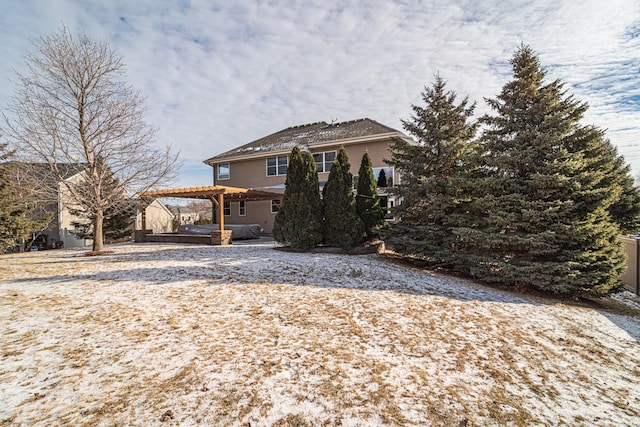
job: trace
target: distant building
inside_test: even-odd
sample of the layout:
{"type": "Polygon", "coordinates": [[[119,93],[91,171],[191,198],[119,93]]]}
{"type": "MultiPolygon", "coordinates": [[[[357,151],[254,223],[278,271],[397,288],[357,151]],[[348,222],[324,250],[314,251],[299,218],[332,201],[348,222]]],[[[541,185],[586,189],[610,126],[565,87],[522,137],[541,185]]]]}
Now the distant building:
{"type": "MultiPolygon", "coordinates": [[[[146,230],[152,230],[154,234],[166,233],[170,233],[174,231],[174,223],[176,216],[168,207],[163,204],[160,200],[156,199],[146,207],[145,211],[146,217],[146,230]]],[[[138,210],[135,220],[135,230],[139,230],[142,229],[142,213],[138,210]]]]}
{"type": "Polygon", "coordinates": [[[184,206],[179,206],[171,205],[166,207],[175,215],[175,219],[179,222],[179,225],[186,225],[193,224],[200,219],[200,214],[184,206]]]}

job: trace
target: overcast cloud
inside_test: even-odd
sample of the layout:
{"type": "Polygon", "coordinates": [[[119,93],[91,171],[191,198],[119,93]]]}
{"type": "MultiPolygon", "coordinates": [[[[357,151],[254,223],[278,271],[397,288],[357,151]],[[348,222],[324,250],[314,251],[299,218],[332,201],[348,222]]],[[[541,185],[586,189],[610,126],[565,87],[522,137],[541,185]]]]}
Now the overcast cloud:
{"type": "Polygon", "coordinates": [[[96,40],[106,38],[125,59],[128,81],[147,96],[148,121],[159,127],[157,145],[172,145],[186,162],[176,186],[211,185],[211,169],[201,161],[229,149],[290,126],[338,118],[342,121],[367,117],[401,130],[400,119],[409,117],[411,103],[421,103],[420,94],[438,72],[458,94],[477,101],[477,116],[488,111],[483,99],[496,96],[511,76],[509,60],[520,42],[530,45],[539,55],[550,79],[560,78],[574,96],[591,105],[584,122],[607,129],[607,135],[632,166],[634,175],[640,174],[640,3],[636,0],[502,0],[438,1],[434,0],[368,1],[206,1],[129,0],[125,1],[29,0],[0,2],[0,108],[4,107],[14,92],[14,70],[24,71],[23,53],[32,49],[30,41],[67,25],[74,32],[85,32],[96,40]]]}

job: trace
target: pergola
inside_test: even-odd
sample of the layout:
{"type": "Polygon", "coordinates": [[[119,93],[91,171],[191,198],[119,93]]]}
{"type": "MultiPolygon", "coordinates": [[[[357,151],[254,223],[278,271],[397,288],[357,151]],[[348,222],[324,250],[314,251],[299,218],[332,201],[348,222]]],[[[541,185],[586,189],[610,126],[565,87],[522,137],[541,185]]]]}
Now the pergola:
{"type": "Polygon", "coordinates": [[[223,207],[225,201],[255,201],[281,199],[282,194],[252,189],[215,185],[217,186],[209,186],[147,191],[138,193],[142,203],[141,215],[142,229],[146,230],[146,216],[145,212],[147,205],[155,199],[167,197],[174,198],[203,199],[212,201],[212,219],[215,214],[215,208],[219,206],[218,213],[218,222],[220,231],[224,231],[224,211],[223,207]]]}

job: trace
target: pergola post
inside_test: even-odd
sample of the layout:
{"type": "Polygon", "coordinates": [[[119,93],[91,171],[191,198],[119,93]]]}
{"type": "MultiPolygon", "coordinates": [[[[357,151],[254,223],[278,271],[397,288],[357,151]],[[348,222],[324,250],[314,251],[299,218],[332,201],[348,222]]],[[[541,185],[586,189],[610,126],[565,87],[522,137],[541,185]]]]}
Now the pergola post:
{"type": "Polygon", "coordinates": [[[139,243],[146,242],[146,235],[151,232],[146,229],[146,217],[147,199],[143,197],[141,200],[141,213],[140,211],[141,219],[141,230],[134,230],[134,242],[139,243]]]}
{"type": "Polygon", "coordinates": [[[224,193],[220,193],[218,196],[218,210],[219,216],[218,214],[219,224],[219,229],[221,232],[224,231],[224,193]]]}
{"type": "Polygon", "coordinates": [[[216,219],[216,207],[218,207],[218,202],[215,197],[215,196],[208,197],[208,201],[209,199],[212,205],[211,207],[212,209],[211,213],[212,215],[212,224],[215,224],[217,220],[216,219]]]}
{"type": "Polygon", "coordinates": [[[142,230],[146,230],[146,208],[147,206],[146,199],[142,198],[144,199],[141,199],[141,228],[142,230]]]}
{"type": "Polygon", "coordinates": [[[211,243],[215,245],[226,245],[231,244],[232,238],[232,230],[224,230],[224,192],[217,193],[218,220],[219,228],[220,229],[211,231],[211,243]]]}

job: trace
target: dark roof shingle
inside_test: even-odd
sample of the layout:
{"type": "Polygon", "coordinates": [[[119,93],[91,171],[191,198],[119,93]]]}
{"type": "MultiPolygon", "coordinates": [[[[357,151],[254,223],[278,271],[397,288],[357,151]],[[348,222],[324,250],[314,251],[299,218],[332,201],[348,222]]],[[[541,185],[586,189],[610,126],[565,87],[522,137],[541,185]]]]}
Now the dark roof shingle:
{"type": "Polygon", "coordinates": [[[228,158],[245,155],[284,150],[291,150],[295,146],[312,146],[316,144],[382,134],[395,133],[405,136],[399,131],[367,118],[355,120],[330,124],[324,122],[320,122],[290,127],[207,159],[203,163],[209,163],[228,158]]]}

